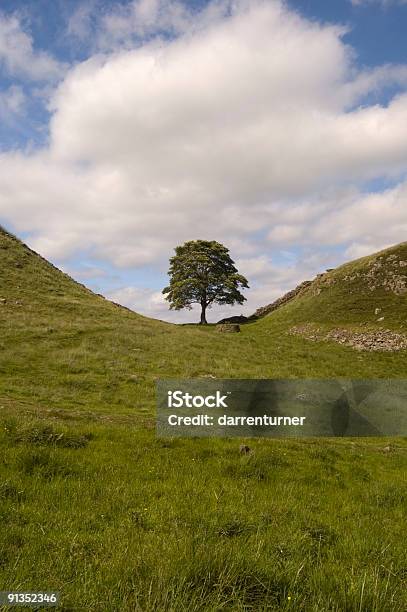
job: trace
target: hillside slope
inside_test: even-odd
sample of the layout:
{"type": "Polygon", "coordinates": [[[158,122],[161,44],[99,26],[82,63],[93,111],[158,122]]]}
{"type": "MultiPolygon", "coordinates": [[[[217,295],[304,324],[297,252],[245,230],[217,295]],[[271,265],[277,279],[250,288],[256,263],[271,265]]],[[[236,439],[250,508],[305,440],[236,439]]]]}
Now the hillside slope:
{"type": "Polygon", "coordinates": [[[268,317],[243,326],[240,334],[219,334],[213,326],[178,326],[146,318],[106,300],[69,278],[4,230],[0,230],[0,399],[3,403],[13,398],[53,410],[61,410],[151,415],[155,404],[155,381],[160,378],[214,377],[219,378],[327,377],[336,376],[377,377],[407,375],[405,351],[368,353],[326,341],[311,342],[301,335],[290,333],[293,327],[306,323],[330,326],[367,324],[380,328],[382,323],[375,321],[374,308],[381,307],[389,328],[400,330],[404,320],[405,296],[379,287],[362,294],[359,287],[366,279],[357,276],[345,283],[338,280],[357,275],[364,265],[361,260],[321,277],[301,295],[268,317]]]}
{"type": "Polygon", "coordinates": [[[318,275],[313,281],[306,281],[274,302],[257,310],[254,316],[263,317],[294,300],[297,308],[301,308],[307,317],[311,315],[322,321],[337,321],[341,319],[348,321],[352,318],[354,322],[366,321],[366,317],[371,321],[378,320],[377,315],[385,311],[387,315],[382,314],[392,325],[402,327],[407,321],[407,241],[390,248],[345,264],[337,268],[318,275]]]}
{"type": "Polygon", "coordinates": [[[99,296],[61,271],[0,226],[0,302],[3,307],[3,312],[10,313],[18,307],[26,307],[29,311],[36,310],[40,318],[45,311],[48,317],[53,311],[61,317],[68,316],[75,308],[79,308],[81,314],[87,315],[86,309],[90,308],[99,314],[105,312],[111,313],[118,308],[122,310],[124,308],[110,302],[99,296]]]}
{"type": "Polygon", "coordinates": [[[401,350],[407,348],[407,246],[406,242],[343,265],[318,276],[311,282],[307,281],[279,300],[257,311],[257,316],[264,317],[275,324],[284,322],[292,332],[313,340],[325,339],[367,350],[401,350]]]}
{"type": "Polygon", "coordinates": [[[86,404],[81,398],[89,393],[99,406],[109,399],[109,389],[113,390],[121,377],[121,363],[117,361],[116,348],[124,341],[125,335],[129,336],[127,351],[133,348],[136,337],[142,343],[152,335],[161,336],[172,331],[172,325],[144,317],[104,299],[75,281],[48,262],[4,229],[0,228],[0,328],[1,332],[0,393],[6,394],[17,392],[32,397],[43,397],[56,403],[62,398],[71,398],[71,404],[86,404]]]}

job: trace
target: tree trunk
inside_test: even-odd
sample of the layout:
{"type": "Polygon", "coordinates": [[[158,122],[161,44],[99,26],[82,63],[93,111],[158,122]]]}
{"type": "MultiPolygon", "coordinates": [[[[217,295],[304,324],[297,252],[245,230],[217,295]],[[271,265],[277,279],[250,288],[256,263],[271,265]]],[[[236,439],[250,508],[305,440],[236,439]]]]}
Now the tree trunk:
{"type": "Polygon", "coordinates": [[[205,302],[201,302],[201,315],[200,324],[207,324],[206,315],[206,306],[207,306],[205,302]]]}

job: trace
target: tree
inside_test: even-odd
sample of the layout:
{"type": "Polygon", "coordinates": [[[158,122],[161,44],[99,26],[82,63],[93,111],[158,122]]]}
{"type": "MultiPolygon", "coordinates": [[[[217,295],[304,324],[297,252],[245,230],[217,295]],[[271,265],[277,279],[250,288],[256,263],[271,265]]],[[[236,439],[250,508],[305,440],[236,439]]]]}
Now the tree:
{"type": "Polygon", "coordinates": [[[239,274],[229,254],[229,250],[223,245],[215,241],[193,240],[175,248],[175,254],[170,260],[170,267],[169,271],[170,283],[163,291],[166,296],[166,300],[170,302],[170,309],[180,310],[184,308],[191,309],[194,303],[200,304],[201,308],[200,324],[206,324],[206,309],[214,304],[241,304],[247,299],[240,293],[239,288],[248,288],[248,282],[245,277],[239,274]]]}

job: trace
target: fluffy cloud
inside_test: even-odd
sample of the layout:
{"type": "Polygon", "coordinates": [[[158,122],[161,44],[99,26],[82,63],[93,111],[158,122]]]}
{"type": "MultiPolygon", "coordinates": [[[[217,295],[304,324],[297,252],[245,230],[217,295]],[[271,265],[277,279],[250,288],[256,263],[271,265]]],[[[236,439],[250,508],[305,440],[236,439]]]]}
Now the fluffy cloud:
{"type": "Polygon", "coordinates": [[[43,81],[54,80],[60,77],[63,71],[63,65],[58,62],[44,51],[38,51],[34,50],[31,35],[23,30],[20,20],[16,15],[8,16],[0,13],[0,63],[6,70],[9,75],[28,78],[35,81],[43,81]]]}
{"type": "Polygon", "coordinates": [[[355,250],[348,250],[348,256],[355,256],[359,254],[363,246],[371,252],[405,240],[407,233],[407,210],[405,205],[407,196],[407,182],[403,182],[395,188],[389,189],[381,193],[361,194],[337,208],[333,208],[317,223],[310,229],[310,238],[321,244],[339,245],[350,241],[354,245],[358,242],[360,249],[358,254],[355,250]]]}
{"type": "Polygon", "coordinates": [[[284,245],[288,248],[295,246],[310,247],[315,244],[322,250],[347,244],[344,254],[345,258],[355,258],[405,240],[407,229],[407,210],[405,204],[407,196],[407,181],[402,181],[395,187],[376,193],[364,193],[354,189],[339,190],[325,193],[323,199],[298,203],[291,210],[276,206],[274,209],[279,221],[267,236],[272,243],[284,245]]]}
{"type": "MultiPolygon", "coordinates": [[[[196,308],[190,311],[169,311],[169,306],[161,292],[150,289],[131,286],[126,286],[107,293],[106,297],[112,301],[118,303],[136,311],[140,314],[147,316],[169,321],[174,323],[195,322],[199,319],[196,308]]],[[[219,308],[215,313],[216,315],[214,320],[218,320],[221,316],[219,308]]]]}
{"type": "MultiPolygon", "coordinates": [[[[128,39],[133,34],[150,37],[147,43],[94,56],[69,71],[53,97],[49,147],[33,154],[3,154],[0,158],[0,216],[20,231],[32,231],[31,245],[52,259],[62,259],[78,251],[127,267],[151,264],[163,270],[174,246],[187,239],[208,238],[224,241],[249,277],[259,279],[251,294],[262,300],[260,285],[269,291],[267,300],[307,275],[308,268],[284,266],[285,280],[279,277],[279,266],[269,266],[269,251],[274,246],[300,245],[327,248],[334,243],[356,251],[358,245],[394,242],[401,238],[405,220],[401,202],[404,186],[377,196],[362,194],[362,182],[379,177],[400,178],[407,167],[407,94],[399,94],[387,106],[359,104],[366,95],[389,84],[404,87],[407,82],[406,66],[392,66],[361,72],[357,70],[353,51],[343,41],[344,28],[307,21],[278,1],[216,2],[197,15],[174,2],[143,0],[104,17],[104,32],[110,41],[128,39]],[[162,30],[172,31],[172,37],[162,37],[162,30]],[[391,221],[384,229],[383,214],[391,221]]],[[[144,303],[161,311],[145,293],[124,287],[120,300],[144,303]]],[[[311,253],[309,272],[318,266],[311,253]]]]}

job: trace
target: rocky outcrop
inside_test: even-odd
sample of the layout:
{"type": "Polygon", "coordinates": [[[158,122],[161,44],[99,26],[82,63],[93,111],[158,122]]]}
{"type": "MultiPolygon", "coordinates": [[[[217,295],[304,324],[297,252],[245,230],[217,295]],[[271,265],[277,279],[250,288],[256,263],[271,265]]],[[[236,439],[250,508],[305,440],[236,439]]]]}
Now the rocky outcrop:
{"type": "Polygon", "coordinates": [[[240,326],[237,324],[229,323],[225,323],[227,324],[223,324],[217,325],[217,331],[223,333],[236,333],[240,332],[240,326]]]}
{"type": "Polygon", "coordinates": [[[343,281],[348,282],[356,281],[361,282],[367,285],[367,289],[371,292],[378,289],[383,289],[387,292],[391,292],[397,295],[404,295],[407,291],[407,261],[398,258],[396,254],[392,254],[387,256],[380,256],[370,261],[367,266],[367,270],[358,271],[353,274],[343,276],[343,281]]]}
{"type": "Polygon", "coordinates": [[[235,315],[237,316],[233,316],[221,319],[217,324],[219,325],[221,324],[234,323],[241,324],[245,323],[250,320],[249,319],[249,318],[243,315],[235,315]]]}

